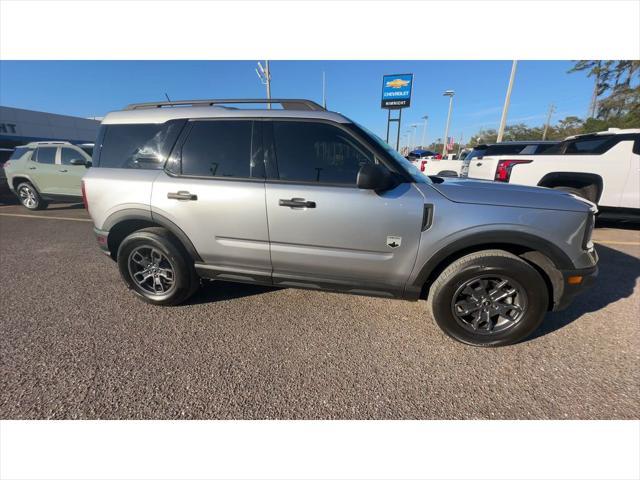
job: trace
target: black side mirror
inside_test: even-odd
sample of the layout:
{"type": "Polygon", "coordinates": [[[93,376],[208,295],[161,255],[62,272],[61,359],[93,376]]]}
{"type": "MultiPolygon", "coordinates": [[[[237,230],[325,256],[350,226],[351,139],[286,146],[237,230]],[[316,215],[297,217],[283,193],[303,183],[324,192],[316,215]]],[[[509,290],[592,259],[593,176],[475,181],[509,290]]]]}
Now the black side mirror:
{"type": "Polygon", "coordinates": [[[70,164],[75,166],[86,165],[87,163],[87,162],[85,159],[77,158],[71,160],[70,159],[70,164]]]}
{"type": "Polygon", "coordinates": [[[361,189],[367,189],[379,192],[388,190],[396,186],[396,182],[391,172],[381,165],[373,164],[365,164],[360,169],[357,176],[357,187],[361,189]]]}

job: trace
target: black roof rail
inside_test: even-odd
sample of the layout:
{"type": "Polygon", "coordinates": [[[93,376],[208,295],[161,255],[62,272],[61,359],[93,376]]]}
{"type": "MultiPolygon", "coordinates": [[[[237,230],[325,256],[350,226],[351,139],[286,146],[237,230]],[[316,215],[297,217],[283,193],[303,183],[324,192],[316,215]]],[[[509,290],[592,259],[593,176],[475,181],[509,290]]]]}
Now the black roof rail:
{"type": "Polygon", "coordinates": [[[283,109],[288,110],[299,110],[324,111],[325,109],[317,103],[310,100],[302,99],[202,99],[200,100],[190,100],[168,101],[152,102],[136,103],[128,105],[124,110],[131,110],[185,106],[212,106],[230,104],[263,104],[267,105],[274,104],[280,104],[283,109]]]}

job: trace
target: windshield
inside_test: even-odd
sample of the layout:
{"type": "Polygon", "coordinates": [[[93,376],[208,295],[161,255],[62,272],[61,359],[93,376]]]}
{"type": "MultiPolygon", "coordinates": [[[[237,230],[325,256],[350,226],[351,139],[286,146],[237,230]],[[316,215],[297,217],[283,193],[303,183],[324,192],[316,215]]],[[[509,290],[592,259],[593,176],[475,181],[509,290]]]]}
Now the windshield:
{"type": "Polygon", "coordinates": [[[419,169],[374,133],[369,130],[365,127],[357,123],[355,124],[377,144],[393,157],[396,162],[409,174],[416,183],[430,183],[429,177],[421,173],[419,169]]]}

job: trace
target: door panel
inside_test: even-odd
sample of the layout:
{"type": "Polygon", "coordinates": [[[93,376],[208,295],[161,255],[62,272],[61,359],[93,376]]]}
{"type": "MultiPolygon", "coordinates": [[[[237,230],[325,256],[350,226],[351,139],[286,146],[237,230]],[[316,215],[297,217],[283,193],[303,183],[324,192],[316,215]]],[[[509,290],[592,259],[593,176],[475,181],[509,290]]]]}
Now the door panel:
{"type": "Polygon", "coordinates": [[[39,147],[36,151],[36,162],[33,155],[27,163],[27,172],[33,181],[37,190],[43,194],[60,194],[61,191],[57,181],[59,165],[55,164],[58,147],[39,147]]]}
{"type": "Polygon", "coordinates": [[[154,182],[152,196],[152,214],[157,213],[169,219],[184,231],[205,263],[224,269],[254,269],[268,276],[271,272],[265,204],[265,188],[263,182],[218,180],[214,179],[192,179],[173,177],[163,172],[154,182]],[[192,199],[168,198],[171,193],[188,192],[192,199]]]}
{"type": "Polygon", "coordinates": [[[338,289],[358,293],[374,293],[392,296],[399,296],[415,261],[421,230],[424,198],[412,184],[402,184],[390,191],[382,194],[356,188],[346,187],[266,183],[266,193],[274,284],[338,289]],[[316,203],[314,208],[281,206],[281,200],[302,199],[316,203]]]}
{"type": "Polygon", "coordinates": [[[75,196],[81,196],[81,180],[87,169],[84,165],[71,165],[70,162],[74,159],[78,159],[87,160],[87,158],[76,150],[71,148],[62,147],[60,151],[60,165],[57,165],[59,173],[57,181],[63,194],[75,196]]]}
{"type": "Polygon", "coordinates": [[[240,281],[257,281],[270,283],[271,268],[265,200],[264,168],[262,161],[262,138],[259,126],[252,121],[240,120],[212,120],[191,122],[169,162],[176,176],[162,172],[154,182],[152,194],[152,214],[160,214],[174,223],[189,237],[205,265],[198,266],[209,276],[240,281]],[[178,158],[177,166],[173,159],[178,158]]]}

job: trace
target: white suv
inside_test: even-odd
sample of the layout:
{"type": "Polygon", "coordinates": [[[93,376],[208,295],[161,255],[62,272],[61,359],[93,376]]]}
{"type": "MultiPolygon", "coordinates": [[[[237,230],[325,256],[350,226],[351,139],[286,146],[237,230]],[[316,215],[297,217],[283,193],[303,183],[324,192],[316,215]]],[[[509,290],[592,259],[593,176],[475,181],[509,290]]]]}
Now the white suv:
{"type": "Polygon", "coordinates": [[[601,210],[615,209],[636,216],[640,211],[640,129],[611,129],[607,131],[570,137],[540,154],[512,156],[508,155],[491,156],[470,160],[467,177],[519,184],[553,188],[573,193],[598,204],[601,210]]]}

